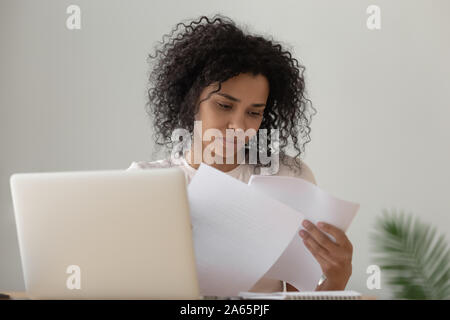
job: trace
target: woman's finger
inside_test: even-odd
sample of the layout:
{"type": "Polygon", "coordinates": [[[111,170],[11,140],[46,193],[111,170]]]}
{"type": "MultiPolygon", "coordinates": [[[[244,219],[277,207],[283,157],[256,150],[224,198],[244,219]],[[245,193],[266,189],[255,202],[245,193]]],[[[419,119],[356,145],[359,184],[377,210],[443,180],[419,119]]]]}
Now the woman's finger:
{"type": "Polygon", "coordinates": [[[309,240],[308,242],[305,238],[303,241],[303,242],[308,249],[320,265],[322,269],[323,270],[327,270],[331,264],[330,264],[329,260],[322,256],[313,246],[309,240]]]}
{"type": "Polygon", "coordinates": [[[336,244],[340,246],[345,245],[349,242],[348,238],[342,230],[330,224],[323,222],[319,222],[318,224],[318,228],[323,231],[330,234],[331,235],[336,239],[336,244]]]}
{"type": "Polygon", "coordinates": [[[333,262],[329,254],[328,250],[327,250],[318,243],[307,231],[303,230],[300,230],[300,235],[303,239],[304,243],[307,244],[308,248],[311,252],[311,253],[316,254],[320,256],[329,262],[333,262]]]}
{"type": "Polygon", "coordinates": [[[323,232],[311,222],[307,219],[303,220],[302,224],[311,235],[318,243],[329,251],[332,252],[336,250],[337,249],[337,245],[323,232]]]}

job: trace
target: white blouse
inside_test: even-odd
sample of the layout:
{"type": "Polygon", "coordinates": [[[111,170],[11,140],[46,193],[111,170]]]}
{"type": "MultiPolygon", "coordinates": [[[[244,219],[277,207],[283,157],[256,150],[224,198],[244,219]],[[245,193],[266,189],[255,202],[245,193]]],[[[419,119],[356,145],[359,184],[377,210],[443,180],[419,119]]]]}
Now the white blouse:
{"type": "MultiPolygon", "coordinates": [[[[133,161],[127,170],[159,168],[180,167],[185,172],[187,184],[189,184],[197,169],[191,167],[183,156],[177,163],[170,158],[150,162],[146,161],[133,161]]],[[[286,291],[286,283],[280,280],[263,277],[248,291],[255,292],[273,292],[286,291]]],[[[273,175],[300,177],[312,183],[316,184],[316,182],[313,174],[309,167],[302,161],[301,174],[298,169],[292,170],[287,165],[282,164],[280,159],[278,172],[273,175]]],[[[245,163],[240,165],[232,170],[225,173],[248,184],[251,174],[258,174],[259,170],[254,171],[255,165],[245,163]]],[[[292,162],[295,159],[287,155],[288,161],[292,162]]]]}

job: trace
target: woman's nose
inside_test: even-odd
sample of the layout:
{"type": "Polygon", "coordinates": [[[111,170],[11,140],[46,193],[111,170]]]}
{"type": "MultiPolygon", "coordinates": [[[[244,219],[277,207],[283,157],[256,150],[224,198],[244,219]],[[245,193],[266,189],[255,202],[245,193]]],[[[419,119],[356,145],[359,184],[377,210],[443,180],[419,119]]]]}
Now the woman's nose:
{"type": "Polygon", "coordinates": [[[244,133],[245,131],[245,124],[243,120],[243,116],[238,114],[239,115],[232,116],[228,121],[227,128],[230,129],[235,130],[233,131],[242,130],[244,133]]]}

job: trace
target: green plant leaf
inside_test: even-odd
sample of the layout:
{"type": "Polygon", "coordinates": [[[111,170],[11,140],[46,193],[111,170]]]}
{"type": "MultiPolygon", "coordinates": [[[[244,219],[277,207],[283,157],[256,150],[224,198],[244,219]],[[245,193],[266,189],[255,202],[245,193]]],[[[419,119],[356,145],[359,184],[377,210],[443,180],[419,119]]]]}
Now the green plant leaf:
{"type": "Polygon", "coordinates": [[[374,232],[369,233],[376,261],[393,292],[396,299],[450,299],[450,250],[443,235],[438,236],[435,228],[416,219],[410,214],[406,214],[402,211],[389,211],[383,208],[382,215],[376,217],[374,232]]]}

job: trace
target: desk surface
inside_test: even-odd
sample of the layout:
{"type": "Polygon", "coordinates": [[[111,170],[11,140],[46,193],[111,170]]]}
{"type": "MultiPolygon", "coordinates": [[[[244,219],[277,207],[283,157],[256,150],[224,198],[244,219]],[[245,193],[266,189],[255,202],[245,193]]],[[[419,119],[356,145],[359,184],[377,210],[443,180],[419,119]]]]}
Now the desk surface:
{"type": "Polygon", "coordinates": [[[1,293],[6,294],[10,296],[11,297],[7,298],[0,297],[0,300],[7,300],[11,299],[16,300],[28,300],[28,298],[26,292],[10,292],[0,291],[1,293]]]}

